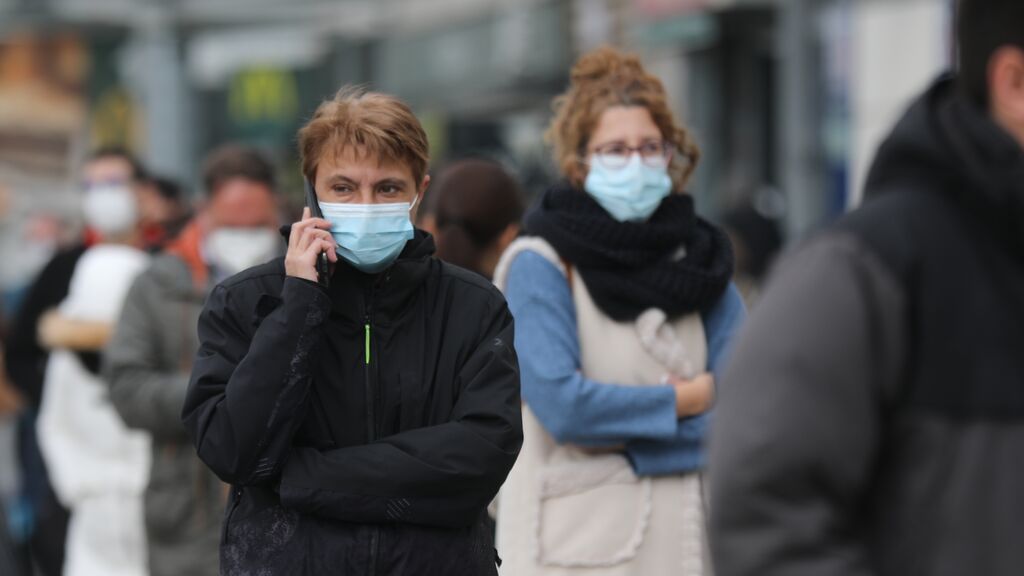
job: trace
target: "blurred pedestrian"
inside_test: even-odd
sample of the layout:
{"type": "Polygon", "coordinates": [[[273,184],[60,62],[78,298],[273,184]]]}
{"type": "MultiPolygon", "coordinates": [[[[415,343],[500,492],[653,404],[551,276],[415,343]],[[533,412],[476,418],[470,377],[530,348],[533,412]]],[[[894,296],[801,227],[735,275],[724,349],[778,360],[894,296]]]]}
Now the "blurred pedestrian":
{"type": "Polygon", "coordinates": [[[768,272],[783,244],[781,232],[777,220],[768,216],[751,204],[745,203],[725,213],[721,220],[722,227],[729,236],[735,255],[734,281],[740,291],[748,308],[752,307],[758,299],[763,282],[768,272]]]}
{"type": "Polygon", "coordinates": [[[278,211],[274,169],[258,151],[230,145],[212,152],[204,167],[205,204],[193,220],[132,284],[105,358],[111,400],[128,426],[149,432],[153,439],[153,461],[144,501],[150,573],[154,576],[198,576],[218,574],[217,551],[227,488],[197,459],[179,419],[197,346],[196,326],[202,305],[215,283],[280,253],[283,243],[277,231],[278,211]]]}
{"type": "Polygon", "coordinates": [[[1024,574],[1024,503],[1019,493],[1024,480],[1024,238],[1024,8],[1020,0],[963,0],[959,5],[959,74],[939,79],[909,109],[879,149],[867,180],[863,206],[789,255],[767,287],[726,373],[714,426],[711,458],[712,544],[717,576],[882,575],[966,575],[1006,576],[1024,574]]]}
{"type": "Polygon", "coordinates": [[[14,318],[7,346],[7,372],[13,385],[20,391],[27,404],[28,411],[19,428],[22,451],[23,486],[33,515],[30,545],[33,561],[43,576],[61,576],[68,514],[58,502],[51,488],[39,453],[35,435],[34,415],[39,409],[43,393],[43,385],[49,350],[40,343],[38,327],[44,314],[58,305],[67,295],[73,271],[86,248],[100,238],[111,226],[116,227],[135,216],[131,211],[137,209],[123,192],[144,177],[144,170],[138,160],[122,149],[104,148],[93,152],[82,168],[83,210],[87,231],[77,244],[54,255],[30,286],[14,318]]]}
{"type": "Polygon", "coordinates": [[[500,256],[517,236],[520,229],[520,222],[524,209],[522,192],[518,182],[497,162],[480,159],[456,161],[441,171],[426,197],[426,207],[429,211],[429,231],[434,235],[437,246],[436,257],[491,279],[500,256]]]}
{"type": "Polygon", "coordinates": [[[145,537],[142,513],[142,493],[147,481],[150,459],[150,442],[147,434],[129,430],[110,404],[106,386],[99,377],[100,353],[107,342],[129,286],[149,261],[146,253],[138,247],[142,221],[135,194],[124,188],[121,198],[106,200],[106,209],[123,215],[116,224],[112,218],[105,225],[102,241],[87,249],[75,267],[67,297],[41,320],[39,331],[40,342],[50,351],[37,426],[40,447],[56,495],[71,513],[63,572],[64,576],[145,576],[145,537]]]}
{"type": "Polygon", "coordinates": [[[432,237],[412,227],[415,211],[429,182],[427,136],[407,105],[388,95],[346,89],[321,105],[299,134],[302,168],[325,218],[306,217],[291,226],[287,255],[228,280],[215,289],[199,321],[200,347],[182,416],[201,458],[233,487],[222,542],[222,574],[312,575],[475,576],[496,575],[495,554],[486,509],[515,460],[521,441],[518,367],[513,345],[513,320],[499,292],[483,278],[435,259],[432,237]],[[317,269],[325,252],[330,263],[317,269]]]}
{"type": "MultiPolygon", "coordinates": [[[[0,445],[0,498],[0,574],[14,576],[28,575],[26,549],[22,542],[17,541],[11,533],[12,517],[8,515],[10,510],[9,503],[15,503],[17,495],[13,485],[17,482],[19,467],[13,442],[2,441],[0,445]]],[[[12,424],[24,408],[24,401],[19,391],[11,385],[5,371],[5,354],[3,345],[6,326],[2,310],[0,310],[0,439],[8,440],[10,431],[14,431],[12,424]]]]}
{"type": "Polygon", "coordinates": [[[140,209],[142,217],[141,246],[152,252],[159,251],[178,234],[191,218],[191,212],[188,195],[183,187],[176,181],[165,176],[149,175],[140,187],[140,209]]]}
{"type": "Polygon", "coordinates": [[[717,371],[745,311],[738,292],[730,283],[733,261],[726,234],[695,214],[693,199],[683,190],[700,154],[687,131],[673,120],[662,83],[647,72],[637,58],[606,48],[583,56],[573,68],[569,90],[556,100],[556,115],[548,132],[564,181],[550,188],[525,218],[526,237],[514,242],[495,273],[517,322],[516,344],[523,372],[524,449],[501,494],[498,511],[498,548],[506,559],[502,574],[513,576],[588,574],[644,576],[706,574],[704,504],[699,473],[704,464],[704,439],[717,371]]]}
{"type": "Polygon", "coordinates": [[[0,501],[0,518],[6,521],[0,523],[0,573],[9,576],[19,576],[23,574],[23,566],[18,554],[16,545],[9,534],[6,519],[7,517],[6,509],[2,501],[0,501]]]}
{"type": "Polygon", "coordinates": [[[5,352],[2,339],[0,339],[0,419],[18,414],[24,408],[24,400],[20,392],[10,384],[5,371],[5,352]]]}

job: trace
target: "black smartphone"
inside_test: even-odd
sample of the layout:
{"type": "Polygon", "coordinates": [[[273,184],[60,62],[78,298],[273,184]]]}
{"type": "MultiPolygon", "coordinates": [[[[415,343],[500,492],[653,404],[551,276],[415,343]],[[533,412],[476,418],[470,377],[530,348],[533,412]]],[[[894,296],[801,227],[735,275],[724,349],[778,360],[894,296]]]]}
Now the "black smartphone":
{"type": "MultiPolygon", "coordinates": [[[[323,218],[323,214],[321,210],[314,188],[307,178],[304,182],[305,186],[306,204],[309,208],[312,217],[323,218]]],[[[326,288],[329,284],[330,273],[329,270],[329,260],[326,251],[322,251],[319,256],[316,267],[318,275],[318,283],[326,288]]]]}

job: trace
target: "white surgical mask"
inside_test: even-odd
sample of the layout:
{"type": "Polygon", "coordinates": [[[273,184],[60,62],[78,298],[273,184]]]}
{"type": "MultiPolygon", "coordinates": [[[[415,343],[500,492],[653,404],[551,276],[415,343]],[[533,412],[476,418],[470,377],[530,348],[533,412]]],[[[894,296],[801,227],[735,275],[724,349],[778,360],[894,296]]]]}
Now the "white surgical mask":
{"type": "Polygon", "coordinates": [[[129,185],[116,183],[94,185],[85,191],[82,206],[86,224],[104,236],[113,236],[130,232],[138,224],[139,212],[136,196],[129,185]]]}
{"type": "Polygon", "coordinates": [[[634,154],[623,168],[610,169],[596,158],[590,164],[590,168],[584,183],[585,190],[614,218],[622,222],[645,221],[649,219],[672,190],[672,182],[667,170],[667,166],[651,166],[643,162],[639,154],[634,154]]]}
{"type": "Polygon", "coordinates": [[[331,232],[337,243],[336,253],[360,271],[372,274],[380,272],[392,264],[398,257],[409,240],[414,238],[414,228],[410,219],[410,213],[418,200],[418,196],[412,203],[360,204],[319,202],[325,218],[332,224],[331,232]]]}
{"type": "Polygon", "coordinates": [[[204,240],[204,250],[207,260],[219,271],[227,275],[232,275],[267,261],[278,255],[280,251],[281,242],[279,234],[275,231],[267,228],[252,228],[224,227],[212,231],[204,240]]]}

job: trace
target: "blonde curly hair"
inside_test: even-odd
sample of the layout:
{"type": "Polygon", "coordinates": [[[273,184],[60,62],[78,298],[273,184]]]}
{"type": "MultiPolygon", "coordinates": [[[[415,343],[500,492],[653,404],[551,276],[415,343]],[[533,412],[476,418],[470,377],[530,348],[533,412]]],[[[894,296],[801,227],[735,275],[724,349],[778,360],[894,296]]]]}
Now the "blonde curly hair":
{"type": "Polygon", "coordinates": [[[604,47],[579,57],[571,72],[571,82],[567,91],[554,99],[553,107],[555,115],[545,135],[546,139],[553,147],[554,159],[561,173],[575,186],[582,187],[586,172],[581,158],[602,114],[606,109],[617,106],[639,106],[647,109],[666,141],[676,148],[669,170],[676,192],[682,192],[700,157],[700,150],[685,128],[677,124],[667,102],[667,95],[660,80],[646,71],[637,56],[620,52],[614,48],[604,47]]]}

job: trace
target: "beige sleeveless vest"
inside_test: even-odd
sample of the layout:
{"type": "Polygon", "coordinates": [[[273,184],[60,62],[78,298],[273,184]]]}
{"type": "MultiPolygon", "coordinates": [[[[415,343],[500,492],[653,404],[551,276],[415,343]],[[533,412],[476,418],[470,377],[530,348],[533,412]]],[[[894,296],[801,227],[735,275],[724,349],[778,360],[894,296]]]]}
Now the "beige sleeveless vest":
{"type": "MultiPolygon", "coordinates": [[[[711,573],[707,567],[703,502],[699,474],[639,479],[619,449],[597,451],[557,444],[541,425],[527,405],[523,407],[524,443],[521,454],[501,492],[497,516],[497,545],[504,562],[502,576],[628,576],[698,576],[711,573]]],[[[578,274],[565,268],[554,249],[540,238],[523,238],[514,243],[504,255],[494,278],[499,288],[505,289],[508,268],[517,255],[527,250],[539,253],[560,268],[570,282],[576,311],[582,375],[595,381],[638,386],[660,384],[669,372],[689,379],[705,369],[707,350],[702,320],[695,314],[670,323],[659,310],[646,311],[636,322],[614,322],[598,309],[578,274]]]]}

